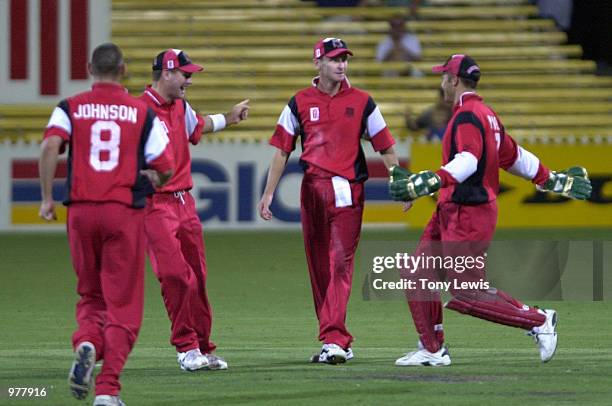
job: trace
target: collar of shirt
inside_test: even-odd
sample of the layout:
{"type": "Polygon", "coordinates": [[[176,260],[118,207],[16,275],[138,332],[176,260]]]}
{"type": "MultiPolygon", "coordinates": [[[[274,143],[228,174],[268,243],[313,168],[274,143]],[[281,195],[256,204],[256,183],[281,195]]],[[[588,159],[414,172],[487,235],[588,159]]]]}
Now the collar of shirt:
{"type": "Polygon", "coordinates": [[[174,103],[166,101],[159,93],[152,88],[152,85],[147,85],[145,89],[144,94],[145,94],[150,98],[158,105],[164,107],[168,107],[172,105],[174,103]]]}
{"type": "Polygon", "coordinates": [[[464,103],[468,101],[473,99],[476,100],[482,100],[482,97],[477,94],[476,92],[468,91],[469,92],[465,92],[460,95],[459,100],[455,105],[453,109],[453,111],[455,111],[462,107],[464,103]]]}
{"type": "Polygon", "coordinates": [[[119,91],[127,93],[127,89],[125,89],[122,85],[118,83],[104,82],[97,82],[92,85],[92,90],[114,91],[119,91]]]}
{"type": "MultiPolygon", "coordinates": [[[[350,81],[349,83],[348,78],[344,77],[346,78],[341,81],[340,88],[337,94],[350,88],[351,88],[350,81]]],[[[320,76],[319,76],[312,78],[312,86],[316,88],[320,80],[320,76]]]]}

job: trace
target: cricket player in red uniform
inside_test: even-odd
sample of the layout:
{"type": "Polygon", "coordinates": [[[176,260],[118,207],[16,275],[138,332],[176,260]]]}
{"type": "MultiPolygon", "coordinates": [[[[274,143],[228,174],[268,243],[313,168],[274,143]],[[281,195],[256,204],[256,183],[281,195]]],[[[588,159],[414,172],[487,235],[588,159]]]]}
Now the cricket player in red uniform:
{"type": "Polygon", "coordinates": [[[84,399],[89,392],[95,360],[103,360],[103,366],[96,379],[96,406],[124,405],[119,398],[120,387],[119,376],[138,335],[143,314],[145,243],[144,225],[146,194],[154,192],[150,180],[160,183],[171,177],[173,164],[168,138],[159,121],[145,103],[129,95],[119,82],[126,69],[120,48],[113,44],[102,44],[95,49],[88,67],[94,78],[93,89],[61,101],[53,112],[45,132],[39,166],[42,194],[40,216],[48,221],[56,218],[52,190],[58,155],[69,145],[65,203],[68,207],[67,230],[72,258],[78,281],[77,289],[80,299],[76,307],[77,329],[72,337],[75,359],[69,374],[69,382],[72,393],[77,399],[84,399]]]}
{"type": "Polygon", "coordinates": [[[191,174],[191,163],[189,144],[198,144],[203,134],[224,129],[227,125],[236,124],[248,117],[248,99],[236,104],[229,113],[200,116],[184,98],[186,88],[192,84],[191,74],[204,70],[201,66],[193,63],[183,51],[176,49],[169,49],[158,54],[153,63],[153,84],[147,87],[140,99],[147,103],[157,114],[168,134],[176,165],[175,173],[168,183],[157,189],[155,193],[147,202],[145,227],[147,238],[147,249],[154,273],[160,282],[163,299],[171,322],[171,344],[175,346],[180,367],[184,370],[193,371],[201,369],[218,370],[227,369],[227,363],[221,358],[214,355],[215,345],[210,340],[212,321],[212,311],[207,297],[206,286],[207,269],[201,223],[190,191],[193,185],[191,174]]]}
{"type": "Polygon", "coordinates": [[[269,171],[267,183],[258,208],[261,217],[267,220],[273,218],[269,208],[275,191],[290,154],[295,148],[298,136],[301,136],[302,152],[300,159],[304,172],[301,190],[301,218],[305,248],[316,314],[319,321],[319,339],[323,344],[321,352],[313,357],[311,361],[334,364],[342,363],[353,357],[351,346],[353,339],[345,324],[346,313],[351,287],[355,253],[360,236],[364,198],[364,183],[369,175],[360,141],[363,135],[381,155],[388,169],[398,162],[393,146],[394,141],[378,108],[368,93],[351,86],[346,76],[349,55],[353,55],[342,39],[326,38],[316,44],[314,50],[314,64],[319,74],[309,87],[296,92],[282,112],[270,141],[276,149],[269,171]]]}
{"type": "MultiPolygon", "coordinates": [[[[444,65],[435,66],[432,71],[443,73],[441,85],[446,100],[454,103],[454,111],[442,141],[443,152],[442,167],[435,172],[429,171],[411,174],[400,168],[392,168],[390,188],[393,199],[407,202],[440,190],[436,210],[424,231],[416,255],[427,254],[442,250],[442,254],[455,258],[459,255],[483,256],[494,234],[497,218],[496,198],[499,190],[499,168],[533,182],[539,190],[549,191],[580,200],[587,199],[592,192],[585,168],[576,167],[557,173],[546,168],[536,156],[519,146],[506,131],[497,115],[475,91],[480,75],[480,68],[472,58],[466,55],[452,55],[444,65]]],[[[536,340],[543,363],[549,361],[555,353],[557,342],[556,324],[557,316],[555,310],[544,310],[525,305],[508,294],[492,287],[480,289],[464,288],[454,282],[449,292],[454,296],[445,306],[456,311],[493,322],[526,330],[536,340]]],[[[396,360],[396,366],[425,365],[429,366],[448,365],[452,362],[444,343],[444,335],[442,323],[442,306],[438,292],[422,289],[420,284],[416,284],[416,291],[407,291],[410,310],[419,336],[418,349],[396,360]]],[[[448,271],[446,280],[469,281],[487,281],[483,265],[470,271],[448,271]]],[[[433,274],[419,268],[414,274],[417,278],[433,274]]]]}

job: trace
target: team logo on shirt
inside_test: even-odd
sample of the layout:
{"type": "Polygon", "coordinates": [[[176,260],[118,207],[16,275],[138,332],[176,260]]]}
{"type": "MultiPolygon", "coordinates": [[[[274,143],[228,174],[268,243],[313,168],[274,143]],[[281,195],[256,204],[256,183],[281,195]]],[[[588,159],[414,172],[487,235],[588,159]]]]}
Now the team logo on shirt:
{"type": "Polygon", "coordinates": [[[347,107],[345,110],[345,116],[348,117],[353,117],[354,115],[354,108],[352,107],[347,107]]]}
{"type": "Polygon", "coordinates": [[[310,121],[319,121],[319,108],[317,107],[311,107],[310,110],[310,121]]]}

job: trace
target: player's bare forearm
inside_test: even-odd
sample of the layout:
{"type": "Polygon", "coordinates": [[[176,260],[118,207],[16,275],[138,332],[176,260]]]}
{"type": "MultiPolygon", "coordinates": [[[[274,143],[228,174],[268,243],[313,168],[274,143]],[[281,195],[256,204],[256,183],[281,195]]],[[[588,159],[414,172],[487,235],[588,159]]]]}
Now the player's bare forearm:
{"type": "Polygon", "coordinates": [[[399,165],[399,162],[396,154],[393,147],[390,147],[386,149],[381,151],[380,152],[381,156],[385,165],[387,169],[390,169],[391,167],[399,165]]]}
{"type": "Polygon", "coordinates": [[[268,174],[265,190],[258,205],[258,211],[261,217],[266,220],[270,220],[272,218],[272,214],[269,208],[273,198],[274,193],[287,163],[290,153],[277,149],[273,157],[268,174]]]}
{"type": "Polygon", "coordinates": [[[39,161],[39,173],[41,189],[42,201],[39,215],[46,220],[52,220],[56,218],[52,192],[54,179],[57,166],[57,161],[63,140],[58,136],[52,136],[45,139],[41,146],[41,155],[39,161]]]}
{"type": "Polygon", "coordinates": [[[59,153],[63,140],[57,136],[51,136],[44,140],[41,146],[41,154],[39,162],[39,172],[42,196],[43,200],[52,200],[52,186],[55,175],[59,153]]]}
{"type": "Polygon", "coordinates": [[[266,186],[264,191],[264,195],[273,195],[275,191],[286,165],[290,155],[291,154],[277,148],[273,157],[268,174],[266,186]]]}

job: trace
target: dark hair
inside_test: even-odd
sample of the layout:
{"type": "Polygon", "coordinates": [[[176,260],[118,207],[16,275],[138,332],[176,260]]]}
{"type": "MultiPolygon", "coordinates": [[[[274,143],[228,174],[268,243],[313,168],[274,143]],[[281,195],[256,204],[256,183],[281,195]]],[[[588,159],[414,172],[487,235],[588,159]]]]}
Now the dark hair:
{"type": "Polygon", "coordinates": [[[92,54],[91,61],[92,73],[97,76],[119,76],[121,65],[124,63],[121,49],[116,45],[112,43],[104,43],[95,48],[92,54]]]}
{"type": "Polygon", "coordinates": [[[478,82],[474,80],[466,78],[460,76],[458,77],[463,85],[467,88],[476,89],[478,82]]]}
{"type": "Polygon", "coordinates": [[[161,70],[153,70],[152,73],[152,81],[156,82],[160,80],[163,71],[161,70]]]}

